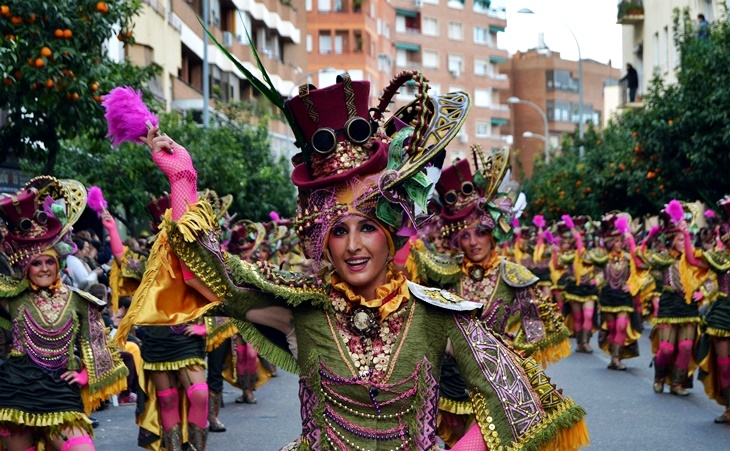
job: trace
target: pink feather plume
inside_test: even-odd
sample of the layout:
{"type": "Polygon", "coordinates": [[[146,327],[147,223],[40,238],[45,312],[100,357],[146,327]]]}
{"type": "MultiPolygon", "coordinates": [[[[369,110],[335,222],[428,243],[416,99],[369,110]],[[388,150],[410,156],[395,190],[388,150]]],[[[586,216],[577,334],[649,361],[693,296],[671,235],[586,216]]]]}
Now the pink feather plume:
{"type": "Polygon", "coordinates": [[[565,214],[567,215],[563,215],[561,218],[570,229],[571,227],[571,229],[575,227],[575,225],[571,217],[572,216],[565,214]]]}
{"type": "Polygon", "coordinates": [[[519,228],[520,226],[520,222],[518,218],[513,218],[511,224],[513,228],[519,228]]]}
{"type": "Polygon", "coordinates": [[[682,206],[680,202],[676,200],[672,200],[666,205],[665,211],[669,216],[672,223],[676,224],[680,222],[684,217],[684,211],[682,206]]]}
{"type": "Polygon", "coordinates": [[[551,245],[555,244],[555,238],[550,230],[548,230],[544,232],[544,235],[543,235],[546,242],[551,245]]]}
{"type": "Polygon", "coordinates": [[[535,226],[539,228],[543,228],[545,227],[545,223],[544,216],[542,215],[535,215],[532,222],[535,226]]]}
{"type": "Polygon", "coordinates": [[[108,125],[107,137],[112,138],[113,145],[117,146],[123,142],[140,143],[139,137],[147,134],[148,129],[147,125],[148,121],[156,127],[159,123],[159,119],[143,104],[141,91],[125,86],[115,88],[103,97],[102,105],[105,109],[105,115],[108,125]]]}
{"type": "Polygon", "coordinates": [[[88,188],[87,200],[87,204],[90,208],[96,212],[99,217],[101,217],[101,215],[107,208],[107,203],[103,196],[102,190],[97,186],[92,186],[88,188]]]}
{"type": "Polygon", "coordinates": [[[704,214],[705,218],[709,219],[713,219],[716,218],[716,214],[713,210],[709,209],[707,210],[705,210],[704,214]]]}
{"type": "Polygon", "coordinates": [[[652,237],[656,235],[659,232],[660,228],[658,225],[656,225],[652,227],[649,232],[648,237],[652,237]]]}
{"type": "Polygon", "coordinates": [[[280,217],[277,212],[273,211],[272,210],[269,214],[271,220],[276,222],[280,221],[280,217]]]}
{"type": "Polygon", "coordinates": [[[625,216],[621,216],[616,219],[615,224],[616,229],[619,233],[624,234],[629,230],[628,218],[625,216]]]}

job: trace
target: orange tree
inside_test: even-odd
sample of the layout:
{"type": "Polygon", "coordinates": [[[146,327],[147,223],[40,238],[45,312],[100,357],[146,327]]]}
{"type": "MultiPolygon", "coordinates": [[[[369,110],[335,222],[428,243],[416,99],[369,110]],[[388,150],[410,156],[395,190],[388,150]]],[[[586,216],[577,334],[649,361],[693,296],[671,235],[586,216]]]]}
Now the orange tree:
{"type": "Polygon", "coordinates": [[[65,1],[25,0],[0,0],[0,109],[8,113],[7,123],[0,131],[0,163],[9,159],[26,158],[44,162],[42,172],[52,174],[60,147],[59,141],[83,133],[102,138],[106,129],[100,104],[102,94],[121,83],[139,87],[155,73],[156,67],[138,68],[126,63],[111,62],[104,49],[105,41],[116,36],[115,28],[121,41],[132,43],[131,20],[141,7],[139,0],[87,0],[65,1]]]}

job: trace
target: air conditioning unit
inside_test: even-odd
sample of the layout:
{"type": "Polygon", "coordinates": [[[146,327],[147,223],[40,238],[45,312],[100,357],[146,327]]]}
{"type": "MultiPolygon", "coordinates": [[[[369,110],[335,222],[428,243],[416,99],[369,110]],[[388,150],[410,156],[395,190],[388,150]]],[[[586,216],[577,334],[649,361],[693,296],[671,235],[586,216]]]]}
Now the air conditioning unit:
{"type": "Polygon", "coordinates": [[[233,43],[233,35],[232,33],[228,31],[224,31],[223,34],[223,39],[222,39],[224,47],[232,47],[233,43]]]}
{"type": "Polygon", "coordinates": [[[459,141],[461,144],[465,144],[468,143],[469,137],[467,133],[460,133],[459,136],[459,141]]]}
{"type": "Polygon", "coordinates": [[[423,0],[413,0],[415,8],[422,8],[423,4],[423,0]]]}

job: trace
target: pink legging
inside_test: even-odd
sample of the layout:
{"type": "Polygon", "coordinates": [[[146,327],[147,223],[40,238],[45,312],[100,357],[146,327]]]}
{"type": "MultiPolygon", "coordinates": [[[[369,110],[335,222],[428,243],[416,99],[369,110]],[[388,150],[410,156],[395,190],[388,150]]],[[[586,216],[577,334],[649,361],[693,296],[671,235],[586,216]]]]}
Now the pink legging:
{"type": "Polygon", "coordinates": [[[573,316],[573,325],[574,333],[576,333],[580,332],[583,328],[583,321],[584,323],[583,315],[583,311],[582,309],[580,310],[573,310],[572,314],[573,316]]]}
{"type": "Polygon", "coordinates": [[[671,343],[667,342],[659,342],[659,348],[657,352],[655,360],[655,364],[660,367],[665,367],[671,365],[674,352],[674,347],[671,343]]]}
{"type": "Polygon", "coordinates": [[[474,424],[466,433],[451,449],[453,451],[488,451],[488,450],[478,424],[474,424]]]}
{"type": "Polygon", "coordinates": [[[95,449],[91,436],[86,435],[82,436],[78,436],[69,438],[64,442],[62,446],[61,451],[69,451],[73,448],[74,449],[78,449],[86,451],[94,451],[95,449]]]}
{"type": "Polygon", "coordinates": [[[208,386],[206,382],[201,382],[191,385],[186,392],[190,405],[188,415],[188,422],[196,425],[201,428],[205,428],[207,424],[208,406],[208,386]]]}
{"type": "Polygon", "coordinates": [[[615,329],[615,334],[614,338],[613,343],[617,344],[621,346],[624,346],[626,339],[629,320],[628,318],[620,317],[616,320],[615,329]]]}
{"type": "Polygon", "coordinates": [[[717,359],[718,370],[719,376],[720,389],[723,390],[730,387],[730,357],[726,358],[717,359]]]}
{"type": "Polygon", "coordinates": [[[583,318],[582,329],[590,331],[593,327],[593,314],[594,310],[592,309],[583,308],[582,311],[583,318]]]}
{"type": "Polygon", "coordinates": [[[181,423],[179,408],[179,394],[177,388],[169,388],[169,389],[158,392],[157,397],[159,401],[162,426],[164,430],[169,430],[177,424],[181,423]]]}
{"type": "Polygon", "coordinates": [[[613,343],[615,342],[616,330],[616,321],[614,320],[612,321],[606,321],[606,323],[608,330],[608,341],[609,343],[613,343]]]}
{"type": "Polygon", "coordinates": [[[257,353],[253,347],[249,344],[236,346],[236,352],[237,358],[236,357],[237,375],[253,375],[257,373],[257,353]]]}
{"type": "Polygon", "coordinates": [[[694,340],[683,340],[679,342],[677,356],[675,360],[675,366],[682,370],[688,370],[694,345],[694,340]]]}

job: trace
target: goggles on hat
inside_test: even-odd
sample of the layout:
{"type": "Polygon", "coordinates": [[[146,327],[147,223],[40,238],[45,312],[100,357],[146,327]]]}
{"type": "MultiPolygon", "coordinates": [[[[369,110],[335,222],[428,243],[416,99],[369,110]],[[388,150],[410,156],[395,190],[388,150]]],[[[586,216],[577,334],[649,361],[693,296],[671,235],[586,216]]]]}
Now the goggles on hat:
{"type": "Polygon", "coordinates": [[[311,138],[309,148],[321,154],[328,154],[336,149],[338,141],[338,135],[344,133],[347,140],[356,145],[361,145],[367,142],[377,129],[377,122],[360,117],[351,117],[345,124],[343,128],[337,130],[327,127],[322,127],[315,131],[311,138]]]}
{"type": "MultiPolygon", "coordinates": [[[[460,187],[460,192],[465,196],[470,196],[474,191],[474,184],[470,181],[463,181],[460,187]]],[[[444,201],[447,205],[451,205],[455,204],[458,200],[458,193],[452,189],[445,193],[444,197],[444,201]]]]}
{"type": "MultiPolygon", "coordinates": [[[[18,227],[21,231],[26,232],[30,231],[33,227],[33,223],[31,219],[24,217],[18,221],[18,227]]],[[[39,210],[35,212],[34,217],[35,221],[39,224],[44,225],[46,224],[48,219],[47,214],[43,211],[39,210]]]]}

